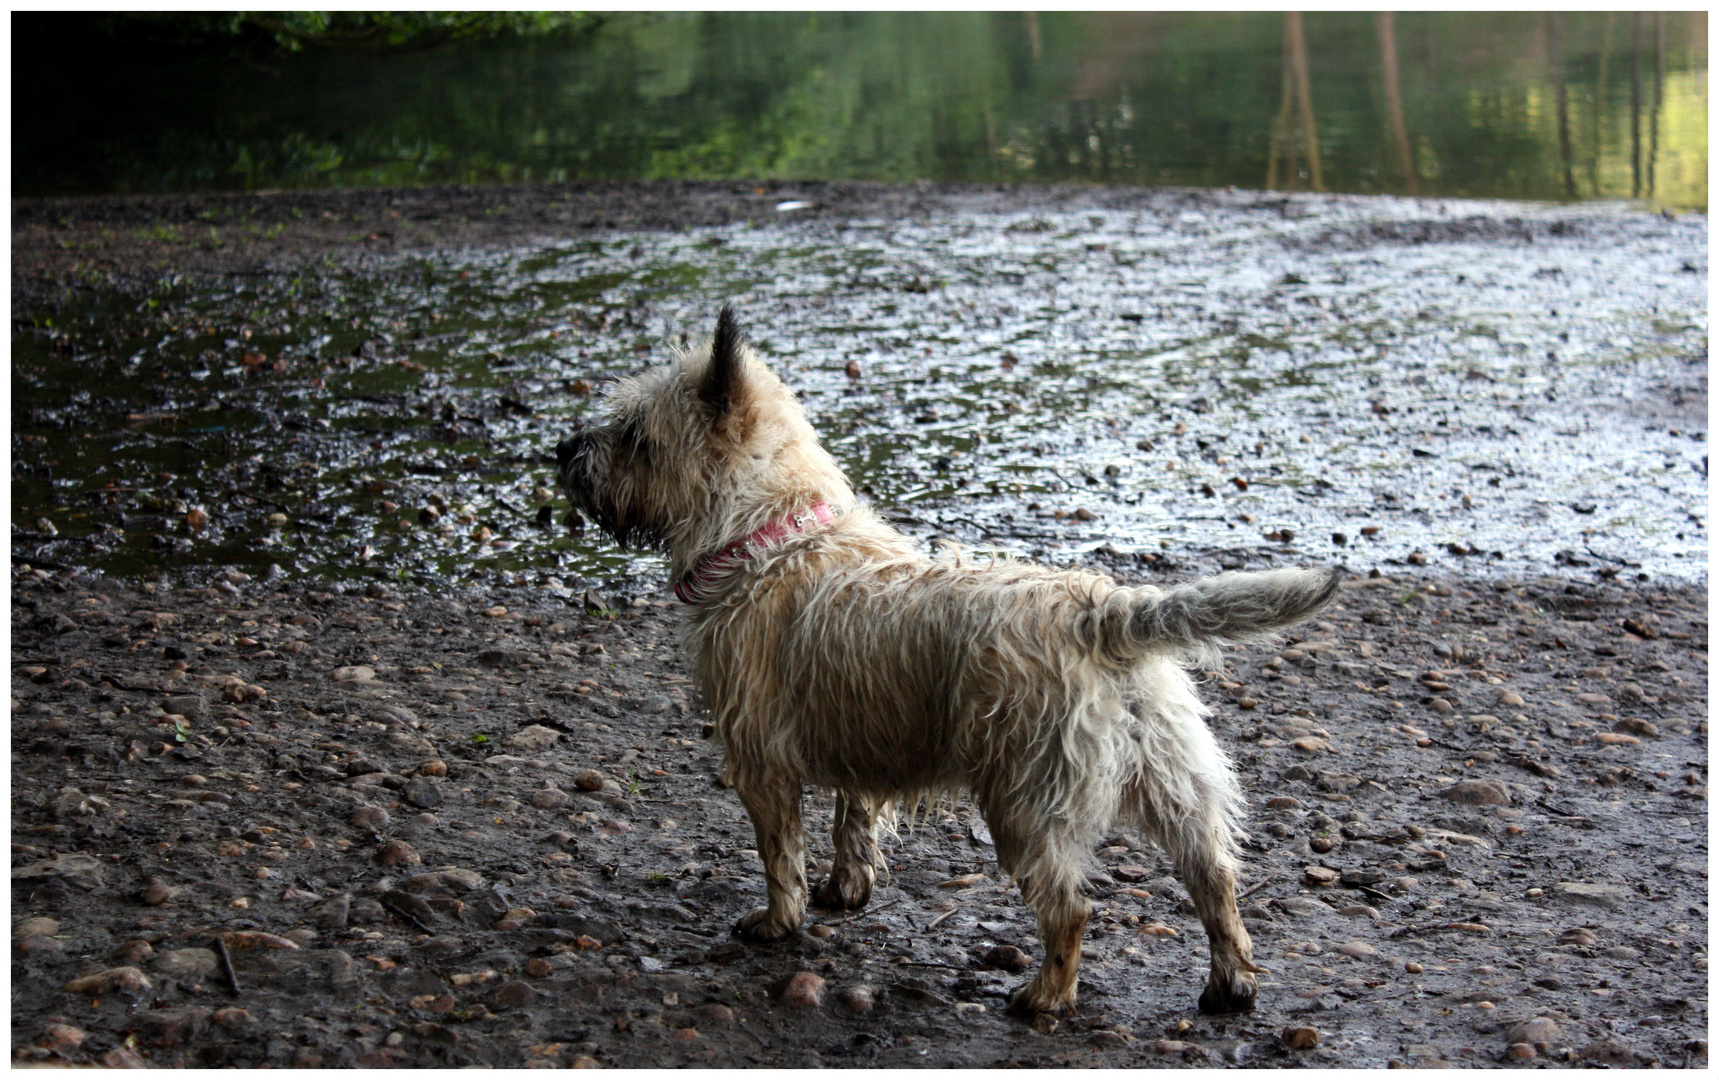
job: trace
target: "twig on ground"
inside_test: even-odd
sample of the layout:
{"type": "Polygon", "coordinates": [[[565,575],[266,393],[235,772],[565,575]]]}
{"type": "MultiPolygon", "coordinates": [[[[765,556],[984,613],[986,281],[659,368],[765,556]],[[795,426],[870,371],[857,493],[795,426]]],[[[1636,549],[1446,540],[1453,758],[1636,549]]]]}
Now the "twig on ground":
{"type": "Polygon", "coordinates": [[[240,995],[241,991],[240,985],[222,934],[217,932],[212,939],[224,975],[234,996],[240,995]]]}

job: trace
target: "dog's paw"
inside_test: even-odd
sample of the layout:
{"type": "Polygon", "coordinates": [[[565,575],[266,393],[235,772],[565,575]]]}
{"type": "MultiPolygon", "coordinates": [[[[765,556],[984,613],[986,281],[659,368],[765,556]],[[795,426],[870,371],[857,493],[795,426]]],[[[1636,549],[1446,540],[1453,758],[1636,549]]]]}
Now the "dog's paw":
{"type": "Polygon", "coordinates": [[[1011,1015],[1028,1019],[1043,1015],[1060,1018],[1065,1018],[1073,1014],[1075,1009],[1075,993],[1072,987],[1065,993],[1047,992],[1034,980],[1019,987],[1010,995],[1006,1011],[1011,1015]]]}
{"type": "Polygon", "coordinates": [[[839,911],[855,911],[864,907],[870,899],[873,886],[873,877],[866,872],[854,873],[839,867],[833,869],[827,881],[815,891],[813,899],[814,903],[821,908],[839,911]]]}
{"type": "Polygon", "coordinates": [[[768,943],[782,940],[792,935],[799,928],[797,923],[790,925],[780,921],[772,920],[769,907],[758,907],[750,911],[740,918],[734,928],[734,933],[742,939],[756,943],[768,943]]]}
{"type": "Polygon", "coordinates": [[[1236,971],[1225,976],[1214,971],[1199,999],[1198,1008],[1203,1014],[1228,1014],[1249,1012],[1254,1009],[1257,990],[1255,978],[1246,972],[1236,971]]]}

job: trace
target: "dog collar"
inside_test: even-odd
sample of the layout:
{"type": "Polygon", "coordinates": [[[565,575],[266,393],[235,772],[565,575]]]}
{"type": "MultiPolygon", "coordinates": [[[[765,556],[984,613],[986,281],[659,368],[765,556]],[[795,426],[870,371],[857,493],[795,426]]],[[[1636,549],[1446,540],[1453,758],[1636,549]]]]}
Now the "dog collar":
{"type": "Polygon", "coordinates": [[[700,561],[675,585],[674,594],[682,603],[695,604],[706,598],[709,590],[716,580],[736,568],[741,561],[753,558],[753,549],[761,551],[799,534],[830,524],[842,508],[820,501],[801,511],[786,515],[758,529],[742,540],[736,541],[700,561]]]}

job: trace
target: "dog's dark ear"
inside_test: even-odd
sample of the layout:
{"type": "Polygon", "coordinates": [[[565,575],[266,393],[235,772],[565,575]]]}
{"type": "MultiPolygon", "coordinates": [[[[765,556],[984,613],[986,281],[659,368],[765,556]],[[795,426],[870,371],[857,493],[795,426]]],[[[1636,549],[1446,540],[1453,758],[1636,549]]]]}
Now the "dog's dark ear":
{"type": "Polygon", "coordinates": [[[743,384],[742,357],[744,338],[731,308],[725,305],[720,310],[712,346],[711,362],[699,391],[700,398],[718,417],[728,412],[739,396],[743,384]]]}

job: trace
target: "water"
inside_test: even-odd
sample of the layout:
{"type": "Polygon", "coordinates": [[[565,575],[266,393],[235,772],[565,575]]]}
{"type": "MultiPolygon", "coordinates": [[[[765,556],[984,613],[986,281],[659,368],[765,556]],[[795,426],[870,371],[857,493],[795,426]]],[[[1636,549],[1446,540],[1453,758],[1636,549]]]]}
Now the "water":
{"type": "Polygon", "coordinates": [[[1706,222],[1591,208],[1224,194],[1129,196],[1131,208],[971,211],[928,220],[798,220],[596,238],[558,246],[399,257],[367,272],[326,268],[225,289],[165,284],[152,296],[98,295],[14,336],[14,556],[128,573],[225,567],[319,578],[534,582],[553,589],[661,582],[661,563],[559,525],[566,501],[554,493],[552,445],[594,407],[604,381],[661,360],[671,336],[708,333],[719,303],[733,302],[761,352],[782,372],[856,485],[916,537],[946,536],[1063,563],[1105,546],[1147,557],[1336,562],[1391,571],[1424,556],[1433,568],[1484,574],[1612,572],[1704,580],[1706,551],[1706,222]]]}
{"type": "Polygon", "coordinates": [[[240,52],[218,39],[184,47],[140,29],[114,38],[67,33],[74,15],[15,16],[14,186],[22,194],[515,181],[737,177],[1018,182],[1066,181],[1538,199],[1639,198],[1680,209],[1707,206],[1706,13],[1310,13],[887,13],[690,13],[613,15],[593,34],[500,40],[390,58],[313,50],[284,56],[240,52]]]}

